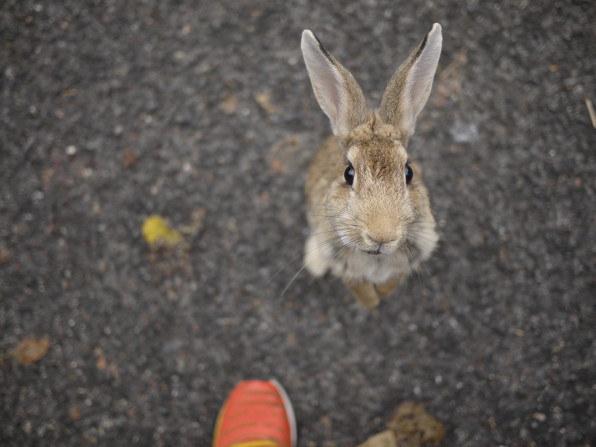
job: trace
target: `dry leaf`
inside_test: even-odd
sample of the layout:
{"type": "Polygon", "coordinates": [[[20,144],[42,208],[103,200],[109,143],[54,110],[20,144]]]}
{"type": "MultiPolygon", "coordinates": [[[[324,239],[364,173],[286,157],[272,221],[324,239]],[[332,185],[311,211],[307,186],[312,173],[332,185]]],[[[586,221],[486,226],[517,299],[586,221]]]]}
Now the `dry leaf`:
{"type": "Polygon", "coordinates": [[[233,94],[228,94],[219,104],[219,108],[224,114],[229,115],[236,113],[238,105],[238,101],[237,97],[233,94]]]}
{"type": "Polygon", "coordinates": [[[423,405],[415,402],[407,401],[400,404],[396,413],[392,419],[387,425],[394,433],[397,443],[397,447],[421,447],[429,445],[437,446],[441,441],[446,433],[443,424],[428,414],[423,405]]]}
{"type": "Polygon", "coordinates": [[[391,430],[387,430],[380,433],[370,438],[364,443],[357,447],[396,447],[396,443],[395,436],[391,430]]]}
{"type": "Polygon", "coordinates": [[[50,344],[49,340],[43,339],[23,339],[17,346],[14,351],[14,356],[19,363],[23,365],[29,365],[37,362],[46,354],[49,348],[50,344]]]}
{"type": "Polygon", "coordinates": [[[271,103],[271,99],[269,94],[265,92],[257,92],[254,96],[255,100],[258,104],[266,113],[270,115],[276,113],[276,109],[271,103]]]}
{"type": "Polygon", "coordinates": [[[71,421],[75,421],[80,419],[81,417],[81,408],[80,404],[76,404],[70,409],[69,413],[69,417],[71,421]]]}
{"type": "Polygon", "coordinates": [[[106,368],[107,364],[107,361],[105,357],[106,356],[100,355],[96,362],[96,366],[97,368],[102,370],[106,368]]]}

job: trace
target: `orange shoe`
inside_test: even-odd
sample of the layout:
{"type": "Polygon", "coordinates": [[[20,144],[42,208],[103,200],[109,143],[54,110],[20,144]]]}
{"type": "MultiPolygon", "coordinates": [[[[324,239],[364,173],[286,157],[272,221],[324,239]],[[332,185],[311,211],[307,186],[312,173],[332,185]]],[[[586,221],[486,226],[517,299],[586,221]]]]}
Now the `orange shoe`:
{"type": "Polygon", "coordinates": [[[235,386],[221,409],[217,419],[212,447],[295,447],[296,441],[296,425],[292,405],[285,391],[277,381],[243,381],[235,386]]]}

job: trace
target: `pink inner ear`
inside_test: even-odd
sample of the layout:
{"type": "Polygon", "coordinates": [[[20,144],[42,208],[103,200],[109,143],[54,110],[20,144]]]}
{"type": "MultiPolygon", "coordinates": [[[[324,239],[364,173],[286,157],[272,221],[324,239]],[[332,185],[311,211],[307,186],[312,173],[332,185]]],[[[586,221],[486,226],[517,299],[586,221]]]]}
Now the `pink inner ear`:
{"type": "Polygon", "coordinates": [[[341,75],[337,69],[324,53],[313,34],[304,36],[302,48],[304,58],[315,94],[321,108],[329,118],[334,132],[338,130],[339,124],[342,119],[342,114],[345,109],[345,93],[341,75]]]}
{"type": "Polygon", "coordinates": [[[342,105],[341,81],[336,69],[331,65],[324,55],[320,53],[318,49],[309,48],[309,52],[305,58],[310,69],[311,79],[314,88],[320,105],[323,110],[329,117],[332,121],[336,120],[342,105]]]}
{"type": "Polygon", "coordinates": [[[408,77],[407,84],[408,98],[415,118],[420,113],[426,102],[431,89],[441,50],[442,37],[439,31],[434,31],[428,38],[427,44],[419,58],[415,63],[408,77]]]}
{"type": "Polygon", "coordinates": [[[339,112],[342,103],[341,92],[341,82],[338,78],[339,76],[335,69],[325,60],[316,59],[313,68],[313,73],[317,87],[321,96],[321,100],[330,108],[329,112],[333,114],[335,119],[339,112]]]}

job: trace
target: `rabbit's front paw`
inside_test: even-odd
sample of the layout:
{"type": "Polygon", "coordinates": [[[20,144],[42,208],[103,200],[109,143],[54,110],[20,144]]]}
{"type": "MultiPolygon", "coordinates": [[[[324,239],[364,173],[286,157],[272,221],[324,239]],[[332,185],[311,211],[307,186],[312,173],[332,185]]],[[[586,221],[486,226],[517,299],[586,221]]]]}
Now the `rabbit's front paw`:
{"type": "Polygon", "coordinates": [[[380,284],[375,285],[375,288],[380,298],[384,298],[389,295],[403,282],[406,277],[406,274],[401,274],[396,277],[392,278],[385,282],[380,284]]]}
{"type": "Polygon", "coordinates": [[[370,309],[371,308],[377,307],[380,301],[380,297],[378,293],[374,284],[368,281],[364,280],[360,281],[354,280],[348,280],[344,279],[344,281],[351,290],[354,296],[359,303],[365,307],[370,309]]]}
{"type": "Polygon", "coordinates": [[[329,262],[332,257],[332,250],[323,242],[319,241],[317,237],[313,236],[309,236],[306,242],[304,261],[305,267],[313,277],[322,277],[330,268],[329,262]]]}

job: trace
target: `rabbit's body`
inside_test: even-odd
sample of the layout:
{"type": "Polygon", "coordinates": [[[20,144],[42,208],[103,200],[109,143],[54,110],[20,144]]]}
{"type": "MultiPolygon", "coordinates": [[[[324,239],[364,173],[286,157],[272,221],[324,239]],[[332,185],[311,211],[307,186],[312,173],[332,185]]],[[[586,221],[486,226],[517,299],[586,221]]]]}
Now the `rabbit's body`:
{"type": "Polygon", "coordinates": [[[330,119],[334,135],[323,142],[310,165],[306,184],[307,208],[310,233],[306,243],[305,266],[315,276],[322,276],[328,271],[344,280],[359,301],[367,307],[377,306],[380,298],[392,292],[419,263],[429,257],[438,240],[434,220],[418,166],[409,159],[405,148],[414,129],[415,119],[428,97],[440,49],[440,27],[435,25],[425,40],[395,74],[388,86],[380,110],[368,110],[360,88],[349,72],[338,63],[308,30],[303,35],[302,49],[315,94],[321,106],[330,119]],[[430,80],[427,72],[422,74],[422,82],[411,74],[417,70],[431,70],[430,80]]]}

